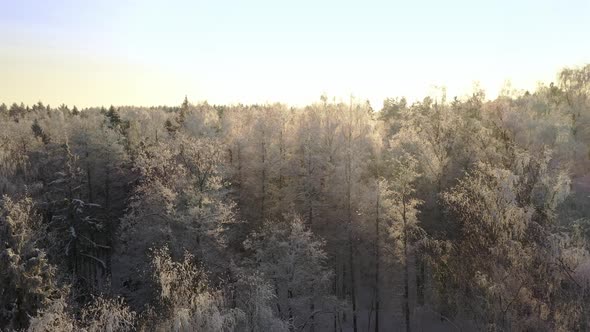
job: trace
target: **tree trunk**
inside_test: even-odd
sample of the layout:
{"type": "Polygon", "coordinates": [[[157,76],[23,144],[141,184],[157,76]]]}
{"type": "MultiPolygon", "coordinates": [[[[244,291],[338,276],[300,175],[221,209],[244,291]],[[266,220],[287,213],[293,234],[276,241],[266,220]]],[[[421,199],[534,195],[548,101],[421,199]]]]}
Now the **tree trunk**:
{"type": "Polygon", "coordinates": [[[377,182],[377,191],[376,208],[375,231],[375,278],[374,282],[375,306],[375,332],[379,332],[379,321],[380,299],[380,290],[379,288],[380,270],[380,214],[379,216],[380,193],[379,182],[377,182]]]}
{"type": "Polygon", "coordinates": [[[265,135],[263,130],[262,136],[263,134],[261,146],[262,154],[261,159],[262,163],[261,182],[261,222],[264,220],[265,216],[265,210],[266,188],[266,154],[265,139],[264,135],[265,135]]]}
{"type": "Polygon", "coordinates": [[[308,210],[308,221],[310,229],[312,229],[313,221],[313,195],[312,180],[311,175],[312,177],[311,164],[311,150],[310,148],[308,153],[307,172],[307,182],[308,210]]]}
{"type": "MultiPolygon", "coordinates": [[[[114,222],[111,218],[110,207],[110,166],[107,164],[105,171],[105,200],[104,209],[107,219],[107,238],[108,240],[107,245],[111,248],[114,242],[113,239],[115,235],[115,227],[114,222]]],[[[112,266],[112,250],[113,249],[109,249],[107,256],[108,257],[106,265],[107,265],[106,276],[110,279],[112,272],[111,268],[112,266]]],[[[107,163],[109,162],[107,159],[107,163]]]]}
{"type": "Polygon", "coordinates": [[[416,279],[417,297],[416,301],[418,305],[423,306],[425,302],[425,296],[424,292],[425,284],[425,262],[419,254],[416,254],[415,257],[416,279]]]}
{"type": "Polygon", "coordinates": [[[275,294],[277,299],[277,303],[276,303],[278,315],[282,320],[283,318],[283,316],[280,304],[280,299],[279,288],[277,283],[275,279],[275,294]]]}
{"type": "Polygon", "coordinates": [[[88,202],[92,203],[94,202],[93,195],[92,183],[91,174],[91,167],[89,161],[88,163],[89,154],[90,153],[86,152],[86,157],[87,161],[86,164],[88,188],[88,202]]]}
{"type": "Polygon", "coordinates": [[[242,209],[242,201],[243,189],[242,191],[243,186],[242,167],[241,149],[241,145],[239,141],[237,144],[237,159],[238,167],[238,189],[239,187],[238,196],[238,200],[237,204],[240,209],[242,209]]]}
{"type": "Polygon", "coordinates": [[[315,315],[313,314],[315,310],[315,305],[313,297],[312,296],[311,302],[310,309],[312,313],[310,327],[309,331],[312,332],[316,331],[315,330],[315,315]]]}
{"type": "Polygon", "coordinates": [[[403,234],[404,260],[404,311],[406,330],[407,332],[411,331],[410,319],[409,300],[409,288],[408,257],[407,230],[406,204],[405,196],[402,201],[403,234]]]}
{"type": "Polygon", "coordinates": [[[285,185],[283,170],[285,159],[285,150],[286,150],[284,142],[284,124],[281,124],[281,127],[279,139],[279,167],[278,172],[279,170],[278,181],[278,193],[279,209],[283,211],[284,197],[284,191],[283,189],[285,185]]]}
{"type": "Polygon", "coordinates": [[[333,326],[334,332],[337,332],[337,312],[335,312],[333,316],[333,326]]]}
{"type": "Polygon", "coordinates": [[[351,290],[352,311],[353,317],[353,332],[358,332],[357,323],[355,280],[354,265],[354,248],[352,224],[352,203],[351,199],[352,183],[352,158],[351,153],[352,145],[351,147],[352,133],[352,99],[351,101],[349,115],[349,124],[347,136],[347,153],[346,168],[347,190],[347,216],[349,251],[349,258],[351,290]]]}
{"type": "MultiPolygon", "coordinates": [[[[288,294],[287,292],[288,300],[288,317],[289,321],[293,322],[293,311],[291,301],[292,303],[293,294],[291,289],[288,289],[288,294]]],[[[290,330],[292,330],[292,327],[290,327],[290,330]]]]}
{"type": "Polygon", "coordinates": [[[349,231],[349,260],[350,270],[351,292],[352,309],[353,321],[353,328],[354,332],[357,332],[357,320],[356,303],[355,278],[354,267],[353,242],[352,235],[352,231],[349,231]]]}

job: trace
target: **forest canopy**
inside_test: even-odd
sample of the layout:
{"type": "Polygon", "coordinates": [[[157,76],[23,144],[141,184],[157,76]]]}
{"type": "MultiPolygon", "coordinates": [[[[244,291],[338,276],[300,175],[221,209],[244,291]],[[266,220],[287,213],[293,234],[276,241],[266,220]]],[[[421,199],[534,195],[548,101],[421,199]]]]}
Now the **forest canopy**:
{"type": "Polygon", "coordinates": [[[563,69],[555,82],[524,92],[506,89],[492,101],[477,87],[468,96],[447,98],[444,91],[412,103],[402,97],[386,99],[379,111],[360,98],[340,101],[324,96],[304,108],[280,104],[250,105],[213,105],[185,100],[177,107],[116,106],[79,109],[67,106],[0,104],[0,331],[388,331],[392,330],[587,331],[590,325],[590,65],[563,69]]]}

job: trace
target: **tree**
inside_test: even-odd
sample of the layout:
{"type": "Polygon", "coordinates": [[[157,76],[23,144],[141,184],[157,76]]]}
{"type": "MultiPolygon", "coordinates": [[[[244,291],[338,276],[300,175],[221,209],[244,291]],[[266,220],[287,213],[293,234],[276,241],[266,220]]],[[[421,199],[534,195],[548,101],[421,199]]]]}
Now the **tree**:
{"type": "Polygon", "coordinates": [[[103,297],[95,297],[92,302],[82,308],[78,319],[76,319],[75,310],[68,302],[67,297],[61,296],[50,303],[46,309],[39,311],[37,315],[31,318],[31,323],[27,331],[30,332],[41,332],[64,331],[68,332],[79,331],[97,332],[100,331],[134,331],[137,317],[136,312],[130,311],[121,298],[116,298],[112,299],[103,297]]]}
{"type": "Polygon", "coordinates": [[[14,103],[13,103],[9,109],[9,116],[12,117],[15,122],[18,122],[20,118],[24,116],[26,112],[26,108],[23,102],[19,105],[20,104],[14,103]]]}
{"type": "Polygon", "coordinates": [[[315,229],[319,228],[318,225],[314,225],[314,216],[319,215],[318,211],[320,207],[321,191],[324,162],[323,156],[321,156],[321,141],[316,139],[320,135],[321,129],[321,115],[317,109],[308,108],[306,115],[300,118],[298,137],[299,137],[298,158],[296,165],[298,180],[295,197],[296,201],[300,202],[300,208],[310,228],[315,229]]]}
{"type": "Polygon", "coordinates": [[[163,321],[157,323],[156,329],[182,331],[223,331],[234,330],[244,315],[242,311],[227,307],[223,293],[210,288],[206,273],[194,263],[194,257],[186,252],[182,261],[177,262],[172,259],[167,247],[152,251],[152,263],[155,281],[159,288],[159,308],[162,312],[163,321]]]}
{"type": "Polygon", "coordinates": [[[292,325],[276,316],[271,305],[276,296],[272,286],[259,272],[248,273],[243,269],[232,265],[230,267],[234,276],[235,281],[232,288],[233,292],[232,301],[238,309],[244,313],[245,319],[237,325],[237,330],[244,331],[270,331],[287,332],[292,325]]]}
{"type": "Polygon", "coordinates": [[[333,273],[327,268],[327,256],[323,249],[324,242],[315,238],[298,216],[287,216],[284,221],[266,221],[260,232],[253,233],[244,243],[245,249],[253,251],[254,268],[259,271],[274,285],[277,314],[283,319],[287,319],[297,326],[304,323],[307,318],[311,317],[313,327],[313,317],[318,307],[325,310],[333,304],[328,292],[333,273]]]}
{"type": "Polygon", "coordinates": [[[9,197],[4,195],[0,212],[0,237],[2,248],[0,252],[0,329],[19,329],[26,328],[29,324],[29,316],[34,316],[41,309],[45,308],[58,291],[55,280],[55,268],[50,264],[44,251],[39,247],[39,243],[42,239],[44,231],[41,222],[41,218],[37,213],[33,200],[29,196],[15,202],[9,197]]]}
{"type": "Polygon", "coordinates": [[[68,310],[68,304],[65,297],[59,297],[51,302],[45,309],[38,311],[36,315],[31,317],[30,324],[26,332],[50,332],[54,331],[73,332],[79,330],[79,325],[75,318],[68,310]]]}
{"type": "Polygon", "coordinates": [[[186,119],[189,113],[190,109],[190,105],[186,96],[185,97],[182,104],[176,115],[172,118],[167,119],[165,123],[165,127],[170,135],[174,135],[180,129],[184,127],[186,119]]]}
{"type": "MultiPolygon", "coordinates": [[[[574,159],[580,163],[587,160],[590,155],[590,129],[590,112],[587,111],[590,104],[590,64],[580,68],[564,68],[559,74],[559,87],[561,91],[561,95],[565,100],[565,108],[564,113],[570,117],[571,131],[574,138],[578,143],[574,149],[574,159]]],[[[587,172],[589,165],[583,162],[584,168],[580,171],[583,173],[587,172]]]]}
{"type": "Polygon", "coordinates": [[[40,139],[45,145],[49,144],[51,140],[49,136],[45,133],[39,124],[38,120],[36,119],[35,119],[31,128],[35,137],[35,138],[40,139]]]}
{"type": "MultiPolygon", "coordinates": [[[[563,190],[568,188],[559,177],[553,177],[552,184],[541,180],[534,185],[526,174],[518,175],[509,170],[497,168],[482,163],[444,197],[445,201],[459,225],[459,234],[451,256],[443,264],[448,266],[461,296],[471,314],[490,328],[538,329],[549,326],[566,329],[583,329],[581,311],[576,309],[584,302],[579,282],[567,275],[580,261],[580,254],[585,255],[559,235],[551,233],[551,213],[546,210],[564,198],[563,190]],[[534,319],[521,320],[523,312],[534,313],[534,319]],[[480,300],[477,296],[482,296],[485,300],[480,300]]],[[[536,179],[543,178],[542,172],[532,176],[536,179]]],[[[525,166],[530,158],[520,159],[525,166]]],[[[528,169],[521,164],[516,170],[528,169]]]]}
{"type": "Polygon", "coordinates": [[[120,332],[134,331],[137,317],[136,313],[129,309],[121,298],[112,298],[112,299],[99,296],[93,299],[93,301],[82,310],[81,319],[85,331],[91,332],[110,331],[122,331],[120,332]]]}
{"type": "Polygon", "coordinates": [[[370,263],[373,270],[373,279],[370,284],[373,291],[369,316],[369,331],[371,326],[374,312],[374,330],[378,332],[382,324],[381,315],[383,308],[382,304],[388,297],[384,295],[384,291],[381,286],[384,274],[383,263],[386,262],[387,255],[383,255],[390,243],[387,233],[391,224],[391,193],[388,181],[377,175],[384,170],[382,169],[377,170],[376,165],[371,166],[373,172],[367,180],[367,186],[365,195],[363,195],[359,213],[365,217],[366,227],[360,235],[366,242],[367,255],[372,255],[370,263]]]}
{"type": "Polygon", "coordinates": [[[418,206],[422,203],[414,197],[415,191],[413,183],[415,182],[419,175],[416,170],[417,166],[417,161],[407,154],[394,161],[393,172],[390,182],[391,190],[391,196],[392,224],[389,230],[390,235],[395,241],[395,247],[396,255],[403,265],[404,269],[404,300],[403,308],[405,320],[406,331],[411,331],[411,321],[409,303],[409,262],[412,243],[424,236],[422,228],[418,224],[417,213],[418,215],[418,206]]]}
{"type": "Polygon", "coordinates": [[[6,104],[5,103],[1,103],[3,104],[0,104],[0,115],[4,116],[7,115],[8,111],[8,108],[6,104]]]}
{"type": "Polygon", "coordinates": [[[354,105],[352,96],[351,98],[348,110],[343,120],[342,136],[344,151],[344,159],[345,211],[345,215],[344,219],[346,222],[348,248],[348,261],[353,320],[353,331],[358,331],[357,316],[356,281],[355,260],[354,222],[353,212],[358,209],[356,205],[353,201],[355,188],[352,187],[358,183],[362,167],[362,163],[368,159],[371,146],[371,123],[370,118],[372,115],[366,108],[361,105],[354,105]]]}
{"type": "Polygon", "coordinates": [[[108,122],[108,126],[112,129],[120,127],[122,125],[122,121],[118,111],[112,104],[109,109],[105,114],[105,118],[106,117],[108,122]]]}
{"type": "Polygon", "coordinates": [[[206,264],[207,268],[216,273],[225,271],[224,264],[228,259],[229,253],[227,249],[235,243],[240,236],[234,203],[227,198],[228,191],[219,162],[221,148],[214,141],[206,138],[197,139],[180,134],[173,140],[146,147],[136,156],[134,172],[139,175],[138,184],[134,189],[127,213],[122,219],[119,240],[119,251],[116,264],[126,266],[118,277],[117,283],[127,292],[133,292],[131,306],[142,305],[149,298],[150,280],[137,272],[145,270],[149,263],[147,252],[149,248],[161,246],[168,242],[172,253],[178,255],[186,250],[206,264]]]}

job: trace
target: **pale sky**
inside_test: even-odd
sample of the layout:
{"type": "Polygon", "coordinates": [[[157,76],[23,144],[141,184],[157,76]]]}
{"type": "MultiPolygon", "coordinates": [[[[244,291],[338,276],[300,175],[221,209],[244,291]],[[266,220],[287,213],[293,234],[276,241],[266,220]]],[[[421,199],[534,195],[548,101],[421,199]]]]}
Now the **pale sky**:
{"type": "Polygon", "coordinates": [[[538,81],[551,82],[560,68],[590,63],[590,0],[478,1],[473,0],[363,1],[279,1],[166,1],[0,0],[0,103],[24,102],[30,104],[40,100],[55,106],[62,103],[81,107],[107,105],[179,105],[186,94],[192,102],[206,100],[210,103],[261,103],[278,101],[299,105],[317,101],[322,93],[342,98],[351,95],[368,100],[378,109],[386,97],[406,96],[411,100],[432,93],[435,86],[446,86],[450,97],[469,93],[475,80],[493,97],[507,79],[517,88],[533,90],[538,81]]]}

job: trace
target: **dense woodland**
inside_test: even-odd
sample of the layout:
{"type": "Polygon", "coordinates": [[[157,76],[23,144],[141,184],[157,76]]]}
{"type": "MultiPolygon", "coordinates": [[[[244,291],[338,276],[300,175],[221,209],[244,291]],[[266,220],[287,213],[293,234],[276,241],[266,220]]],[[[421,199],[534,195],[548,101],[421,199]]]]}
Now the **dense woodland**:
{"type": "Polygon", "coordinates": [[[410,104],[403,98],[387,99],[381,111],[358,99],[339,101],[323,96],[314,104],[301,108],[281,104],[219,106],[185,101],[178,107],[120,107],[80,109],[61,106],[12,104],[0,106],[0,331],[390,331],[394,330],[589,331],[590,327],[590,65],[563,69],[555,82],[524,93],[506,88],[492,101],[477,87],[466,97],[447,98],[444,91],[410,104]]]}

